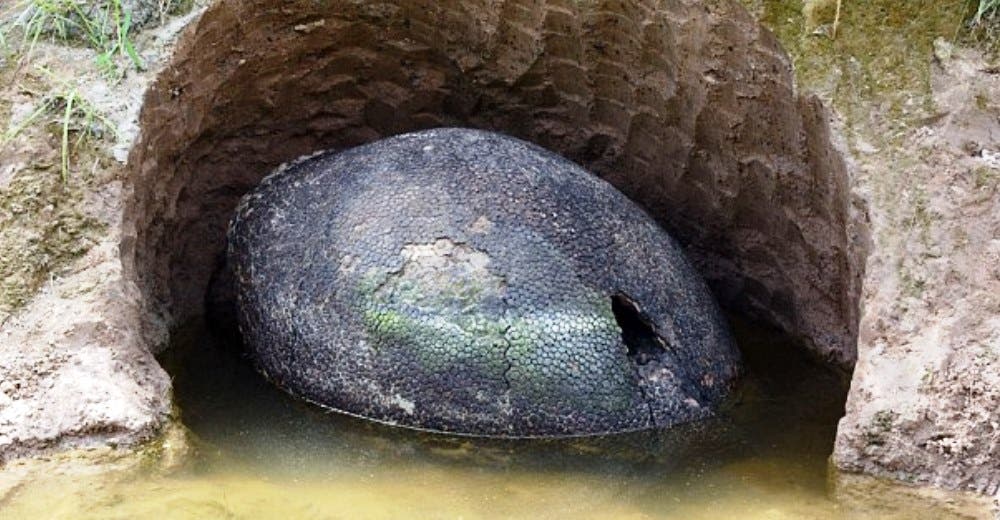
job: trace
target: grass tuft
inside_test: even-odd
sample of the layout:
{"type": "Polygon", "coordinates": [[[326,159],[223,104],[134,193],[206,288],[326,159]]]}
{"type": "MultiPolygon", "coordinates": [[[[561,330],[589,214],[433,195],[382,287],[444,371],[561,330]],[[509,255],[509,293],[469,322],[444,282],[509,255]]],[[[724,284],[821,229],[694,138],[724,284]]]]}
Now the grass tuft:
{"type": "Polygon", "coordinates": [[[0,43],[6,49],[20,55],[22,64],[29,60],[38,42],[45,37],[62,42],[81,42],[97,51],[96,65],[103,74],[110,77],[120,77],[125,71],[118,65],[118,58],[122,58],[138,70],[142,70],[144,65],[131,40],[132,13],[122,8],[121,0],[110,0],[105,3],[95,3],[84,0],[17,0],[12,9],[15,14],[8,22],[0,26],[0,43]]]}
{"type": "Polygon", "coordinates": [[[64,183],[68,180],[71,164],[71,157],[84,141],[91,138],[101,138],[108,134],[115,139],[118,133],[115,125],[81,95],[75,86],[66,80],[58,78],[49,69],[39,68],[48,77],[52,87],[47,93],[39,96],[40,101],[31,113],[21,121],[0,135],[0,151],[26,129],[37,124],[46,125],[57,125],[60,142],[61,168],[61,177],[64,183]]]}
{"type": "Polygon", "coordinates": [[[979,0],[978,6],[972,20],[972,24],[979,24],[985,21],[990,21],[996,17],[998,12],[1000,12],[1000,0],[979,0]]]}
{"type": "Polygon", "coordinates": [[[966,39],[978,45],[988,51],[995,59],[1000,52],[1000,0],[970,0],[968,12],[969,14],[966,25],[966,39]]]}

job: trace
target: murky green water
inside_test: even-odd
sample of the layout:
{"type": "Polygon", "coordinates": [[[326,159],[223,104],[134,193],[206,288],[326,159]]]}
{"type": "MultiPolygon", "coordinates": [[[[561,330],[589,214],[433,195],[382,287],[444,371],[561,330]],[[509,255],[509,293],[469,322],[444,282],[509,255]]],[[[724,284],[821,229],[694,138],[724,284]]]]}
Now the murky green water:
{"type": "MultiPolygon", "coordinates": [[[[784,356],[765,355],[776,346],[752,333],[741,333],[757,373],[746,380],[733,404],[716,420],[669,431],[566,441],[490,441],[446,437],[388,428],[331,413],[294,401],[259,378],[233,350],[227,350],[199,325],[182,330],[176,346],[162,359],[173,375],[182,419],[196,440],[196,455],[179,470],[142,472],[118,479],[99,474],[46,478],[18,489],[0,511],[3,518],[485,518],[885,518],[887,514],[848,508],[827,497],[827,463],[844,394],[836,376],[784,356]]],[[[929,517],[922,508],[908,508],[890,507],[901,518],[929,517]]]]}

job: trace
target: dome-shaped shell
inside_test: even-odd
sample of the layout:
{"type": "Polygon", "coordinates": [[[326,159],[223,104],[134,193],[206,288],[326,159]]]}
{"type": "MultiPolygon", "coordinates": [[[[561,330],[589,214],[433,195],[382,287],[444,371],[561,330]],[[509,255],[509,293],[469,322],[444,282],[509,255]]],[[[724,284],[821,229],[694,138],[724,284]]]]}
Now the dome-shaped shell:
{"type": "Polygon", "coordinates": [[[295,395],[335,410],[393,424],[436,431],[493,436],[557,436],[607,433],[665,426],[706,417],[731,387],[740,359],[706,286],[673,241],[650,217],[613,187],[570,162],[529,143],[494,133],[462,129],[437,129],[393,137],[338,153],[320,153],[279,170],[243,199],[230,230],[229,260],[235,272],[242,335],[257,366],[273,382],[295,395]]]}

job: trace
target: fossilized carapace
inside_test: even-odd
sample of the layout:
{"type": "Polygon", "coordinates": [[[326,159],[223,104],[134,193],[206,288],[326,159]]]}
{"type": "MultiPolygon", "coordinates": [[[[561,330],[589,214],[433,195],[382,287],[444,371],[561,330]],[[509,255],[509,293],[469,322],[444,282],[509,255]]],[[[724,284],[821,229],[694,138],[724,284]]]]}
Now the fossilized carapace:
{"type": "Polygon", "coordinates": [[[722,318],[705,285],[676,244],[650,217],[613,187],[570,162],[529,143],[498,134],[466,129],[438,129],[398,136],[337,153],[321,153],[282,168],[241,201],[230,230],[229,260],[235,272],[242,334],[255,364],[268,378],[287,391],[325,407],[392,424],[444,432],[497,436],[558,436],[608,433],[666,426],[707,417],[724,397],[738,372],[739,358],[722,318]]]}

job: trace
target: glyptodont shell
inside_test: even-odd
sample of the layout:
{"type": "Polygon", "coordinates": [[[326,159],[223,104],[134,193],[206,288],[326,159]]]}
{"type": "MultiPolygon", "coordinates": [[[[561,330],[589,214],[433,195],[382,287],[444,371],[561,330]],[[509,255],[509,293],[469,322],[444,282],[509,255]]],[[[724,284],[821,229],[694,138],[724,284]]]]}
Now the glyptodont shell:
{"type": "Polygon", "coordinates": [[[338,153],[325,151],[281,168],[242,200],[229,231],[229,261],[235,274],[241,331],[252,359],[266,377],[286,391],[327,408],[391,424],[441,432],[508,437],[591,435],[669,426],[710,416],[731,387],[741,361],[722,318],[704,283],[675,242],[648,215],[610,185],[567,160],[527,142],[494,133],[465,129],[436,129],[393,137],[338,153]]]}

